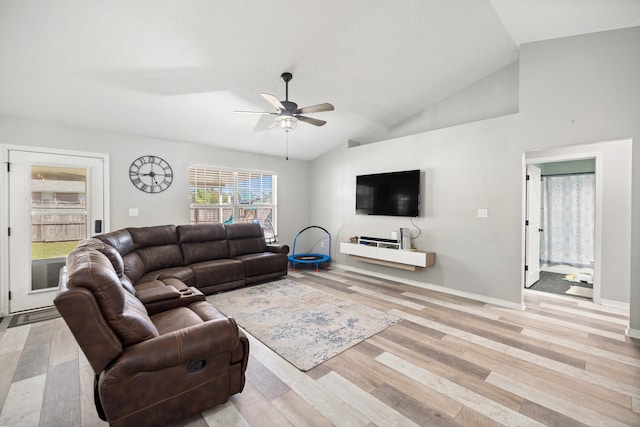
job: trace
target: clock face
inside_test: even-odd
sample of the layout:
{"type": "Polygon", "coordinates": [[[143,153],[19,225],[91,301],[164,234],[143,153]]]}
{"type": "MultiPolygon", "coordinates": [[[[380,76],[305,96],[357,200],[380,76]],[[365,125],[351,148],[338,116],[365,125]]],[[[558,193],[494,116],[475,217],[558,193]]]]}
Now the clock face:
{"type": "Polygon", "coordinates": [[[149,193],[158,193],[164,191],[171,185],[173,178],[173,171],[169,164],[163,159],[159,157],[151,155],[144,155],[133,161],[130,167],[129,175],[132,182],[139,190],[149,193]]]}

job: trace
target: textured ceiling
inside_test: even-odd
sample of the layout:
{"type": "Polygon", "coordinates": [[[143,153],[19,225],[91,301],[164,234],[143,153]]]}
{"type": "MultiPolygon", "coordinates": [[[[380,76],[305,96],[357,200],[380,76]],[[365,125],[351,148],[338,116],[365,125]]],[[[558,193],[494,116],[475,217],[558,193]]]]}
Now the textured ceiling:
{"type": "Polygon", "coordinates": [[[233,114],[234,110],[275,111],[259,94],[269,93],[284,100],[284,86],[279,74],[289,70],[294,76],[289,86],[289,98],[302,106],[331,102],[336,110],[308,115],[329,121],[323,128],[301,123],[290,134],[289,157],[309,160],[349,140],[372,140],[395,124],[415,115],[434,103],[518,59],[520,43],[640,25],[640,0],[331,0],[159,1],[155,0],[87,1],[57,0],[0,0],[0,114],[165,139],[198,143],[279,156],[284,155],[286,137],[281,129],[267,129],[271,119],[267,116],[233,114]]]}

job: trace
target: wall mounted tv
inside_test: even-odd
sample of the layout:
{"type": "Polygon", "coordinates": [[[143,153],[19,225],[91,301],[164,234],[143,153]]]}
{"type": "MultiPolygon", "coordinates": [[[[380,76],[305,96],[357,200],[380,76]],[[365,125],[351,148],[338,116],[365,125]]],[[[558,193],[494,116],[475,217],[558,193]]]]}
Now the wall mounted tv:
{"type": "Polygon", "coordinates": [[[409,170],[396,172],[362,175],[356,176],[356,214],[365,215],[419,217],[420,181],[420,170],[409,170]]]}

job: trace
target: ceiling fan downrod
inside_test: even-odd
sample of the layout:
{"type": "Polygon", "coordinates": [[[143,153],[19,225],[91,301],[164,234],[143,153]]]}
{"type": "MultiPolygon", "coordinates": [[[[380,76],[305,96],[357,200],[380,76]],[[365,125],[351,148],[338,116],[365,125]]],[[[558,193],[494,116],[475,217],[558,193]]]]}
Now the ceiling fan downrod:
{"type": "Polygon", "coordinates": [[[285,83],[285,100],[288,101],[288,82],[291,81],[293,76],[292,75],[290,72],[285,72],[281,74],[281,77],[285,83]]]}

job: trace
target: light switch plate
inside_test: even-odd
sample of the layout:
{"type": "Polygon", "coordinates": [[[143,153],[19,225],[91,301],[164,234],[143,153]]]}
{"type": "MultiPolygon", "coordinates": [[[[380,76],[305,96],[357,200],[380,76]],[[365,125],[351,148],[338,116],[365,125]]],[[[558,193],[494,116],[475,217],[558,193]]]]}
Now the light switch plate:
{"type": "Polygon", "coordinates": [[[139,212],[138,208],[129,208],[129,216],[131,217],[135,217],[139,216],[139,212]]]}
{"type": "Polygon", "coordinates": [[[487,218],[488,216],[488,209],[478,209],[478,214],[477,214],[479,218],[487,218]]]}

